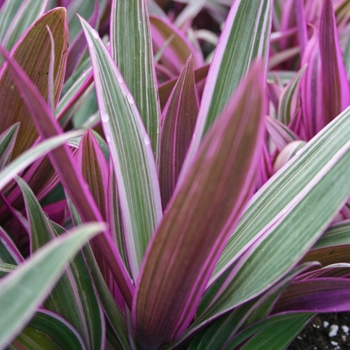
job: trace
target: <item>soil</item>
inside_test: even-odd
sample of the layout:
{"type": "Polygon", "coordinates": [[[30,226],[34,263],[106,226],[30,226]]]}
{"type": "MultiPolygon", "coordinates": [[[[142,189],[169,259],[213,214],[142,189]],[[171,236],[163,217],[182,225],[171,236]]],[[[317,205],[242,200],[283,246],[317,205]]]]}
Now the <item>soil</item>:
{"type": "Polygon", "coordinates": [[[336,349],[350,349],[350,312],[345,312],[343,313],[339,313],[319,314],[309,323],[299,335],[290,345],[286,350],[313,350],[336,349]]]}

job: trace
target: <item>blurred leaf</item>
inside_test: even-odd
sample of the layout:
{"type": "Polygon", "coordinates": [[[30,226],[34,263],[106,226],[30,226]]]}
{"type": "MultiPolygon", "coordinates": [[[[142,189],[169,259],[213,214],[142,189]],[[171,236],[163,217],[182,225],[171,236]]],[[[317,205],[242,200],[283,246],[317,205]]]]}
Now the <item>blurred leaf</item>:
{"type": "MultiPolygon", "coordinates": [[[[51,43],[49,35],[47,31],[46,26],[48,25],[53,35],[55,42],[55,102],[57,102],[61,92],[63,82],[65,66],[67,41],[66,12],[62,7],[48,12],[37,21],[24,36],[11,54],[11,55],[23,68],[42,95],[46,100],[48,95],[48,84],[47,73],[49,69],[51,43]]],[[[0,107],[3,116],[0,128],[0,133],[16,122],[21,122],[16,144],[12,157],[12,160],[33,144],[38,135],[35,126],[30,117],[30,114],[18,90],[15,86],[8,65],[5,65],[0,74],[0,107]]],[[[35,1],[41,4],[42,2],[35,1]]]]}
{"type": "Polygon", "coordinates": [[[218,44],[216,48],[215,54],[208,73],[207,82],[205,86],[193,138],[184,166],[186,171],[195,154],[204,135],[221,112],[242,78],[247,72],[253,60],[257,57],[263,57],[265,72],[269,46],[269,40],[271,28],[272,0],[253,1],[249,0],[238,0],[233,3],[218,44]]]}
{"type": "Polygon", "coordinates": [[[248,75],[221,115],[206,136],[197,155],[186,177],[174,194],[163,219],[159,226],[145,258],[140,279],[136,291],[136,299],[133,305],[133,320],[135,327],[135,339],[141,348],[156,347],[174,340],[183,332],[192,320],[201,297],[217,259],[223,248],[229,234],[235,225],[252,191],[262,139],[264,103],[263,61],[258,61],[252,67],[248,75]]]}
{"type": "Polygon", "coordinates": [[[0,319],[0,347],[2,348],[10,342],[21,330],[29,320],[37,308],[49,294],[53,286],[62,274],[67,263],[82,245],[86,243],[92,236],[101,231],[105,230],[105,226],[99,223],[85,225],[62,236],[49,243],[11,273],[0,281],[0,313],[7,316],[0,319]]]}
{"type": "MultiPolygon", "coordinates": [[[[98,209],[81,173],[77,168],[75,162],[68,146],[64,145],[50,153],[50,159],[65,189],[77,208],[84,222],[96,221],[103,222],[102,216],[98,209]]],[[[7,61],[7,65],[16,84],[21,93],[22,97],[30,111],[35,125],[41,136],[45,139],[63,133],[59,125],[48,106],[39,92],[32,84],[32,83],[21,67],[7,52],[0,47],[0,51],[7,61]]],[[[105,234],[97,236],[95,240],[99,247],[103,252],[113,275],[121,290],[126,303],[131,307],[131,302],[134,289],[124,265],[118,252],[112,241],[108,232],[103,232],[105,234]]]]}
{"type": "Polygon", "coordinates": [[[289,144],[294,141],[299,139],[299,137],[284,124],[276,119],[275,119],[268,116],[266,118],[266,128],[272,140],[276,146],[277,150],[281,151],[289,144]]]}
{"type": "Polygon", "coordinates": [[[305,65],[298,73],[292,81],[290,81],[283,91],[280,100],[278,111],[278,118],[284,125],[288,126],[293,119],[299,107],[299,87],[300,81],[306,69],[305,65]]]}
{"type": "Polygon", "coordinates": [[[3,132],[0,135],[0,170],[1,170],[8,164],[11,157],[18,133],[20,123],[15,123],[3,132]]]}
{"type": "Polygon", "coordinates": [[[65,319],[58,315],[44,309],[40,309],[22,332],[12,343],[8,348],[9,350],[16,349],[20,350],[24,349],[31,350],[37,350],[41,348],[46,350],[53,349],[64,349],[85,350],[86,348],[81,337],[77,332],[65,319]]]}
{"type": "Polygon", "coordinates": [[[135,102],[151,142],[154,153],[158,157],[158,144],[160,117],[160,110],[157,92],[157,87],[155,71],[153,60],[152,43],[150,33],[150,25],[148,15],[146,0],[114,0],[112,3],[111,16],[111,53],[126,84],[135,102]]]}
{"type": "Polygon", "coordinates": [[[103,129],[110,149],[116,176],[122,216],[128,259],[134,281],[136,281],[141,263],[148,243],[162,215],[160,193],[155,163],[151,146],[151,141],[143,125],[133,98],[123,81],[122,77],[111,56],[96,32],[82,19],[82,24],[87,38],[93,65],[96,88],[103,129]]]}
{"type": "Polygon", "coordinates": [[[192,57],[190,57],[177,83],[174,88],[163,113],[162,120],[160,147],[159,176],[163,209],[165,208],[171,197],[175,188],[180,171],[190,143],[192,139],[193,132],[198,112],[198,101],[194,78],[192,57]]]}
{"type": "Polygon", "coordinates": [[[24,259],[19,252],[17,248],[14,244],[11,239],[8,235],[4,230],[4,229],[0,227],[0,262],[14,265],[18,265],[20,263],[24,261],[24,259]]]}
{"type": "Polygon", "coordinates": [[[18,10],[23,2],[23,0],[6,0],[5,2],[0,9],[0,24],[1,22],[0,31],[0,42],[2,42],[6,33],[18,10]]]}
{"type": "Polygon", "coordinates": [[[1,21],[2,25],[6,29],[6,33],[0,37],[0,41],[3,46],[9,51],[13,48],[23,33],[27,32],[29,27],[41,16],[42,16],[44,12],[48,2],[48,0],[39,1],[33,0],[23,0],[18,8],[18,2],[11,0],[6,1],[15,3],[12,6],[8,5],[1,9],[0,19],[4,19],[5,23],[1,21]],[[16,10],[15,14],[13,17],[14,11],[16,10]]]}
{"type": "Polygon", "coordinates": [[[157,52],[169,38],[173,37],[169,44],[165,49],[159,62],[166,67],[174,75],[178,75],[186,64],[187,60],[192,54],[194,67],[196,68],[204,64],[203,59],[200,52],[195,49],[187,37],[173,24],[167,19],[154,16],[150,16],[150,20],[152,32],[152,39],[155,53],[157,52]]]}

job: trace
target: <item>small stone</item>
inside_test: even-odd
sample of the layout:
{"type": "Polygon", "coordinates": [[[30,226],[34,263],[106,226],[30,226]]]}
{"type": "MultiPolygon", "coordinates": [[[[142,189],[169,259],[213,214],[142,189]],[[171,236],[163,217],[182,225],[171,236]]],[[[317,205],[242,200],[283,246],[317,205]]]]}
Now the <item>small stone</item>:
{"type": "Polygon", "coordinates": [[[331,325],[330,328],[329,337],[335,337],[337,335],[339,328],[339,326],[337,325],[331,325]]]}
{"type": "Polygon", "coordinates": [[[329,326],[329,323],[326,321],[323,322],[323,327],[326,328],[329,326]]]}
{"type": "Polygon", "coordinates": [[[346,335],[349,335],[349,327],[345,325],[341,326],[341,327],[343,331],[346,335]]]}

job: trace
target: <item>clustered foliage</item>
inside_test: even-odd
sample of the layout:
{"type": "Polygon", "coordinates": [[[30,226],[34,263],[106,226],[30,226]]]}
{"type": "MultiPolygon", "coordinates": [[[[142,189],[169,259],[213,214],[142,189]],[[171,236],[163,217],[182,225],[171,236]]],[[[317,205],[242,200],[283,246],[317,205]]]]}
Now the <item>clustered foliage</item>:
{"type": "Polygon", "coordinates": [[[259,349],[285,349],[316,313],[350,311],[350,201],[350,89],[350,2],[346,0],[209,0],[205,1],[105,0],[1,0],[0,7],[0,349],[259,349]]]}

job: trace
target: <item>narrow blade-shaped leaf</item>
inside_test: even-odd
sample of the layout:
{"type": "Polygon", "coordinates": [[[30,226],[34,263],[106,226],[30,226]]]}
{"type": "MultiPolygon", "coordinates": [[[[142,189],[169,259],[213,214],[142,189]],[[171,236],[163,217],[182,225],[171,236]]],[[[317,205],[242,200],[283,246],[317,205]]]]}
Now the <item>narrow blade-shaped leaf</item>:
{"type": "Polygon", "coordinates": [[[19,127],[19,123],[15,123],[3,132],[0,135],[0,169],[3,169],[8,163],[11,157],[18,133],[19,127]]]}
{"type": "MultiPolygon", "coordinates": [[[[52,163],[62,183],[78,210],[84,222],[94,221],[103,222],[101,214],[98,209],[90,192],[87,188],[81,173],[76,166],[72,155],[66,144],[55,150],[49,155],[52,163]]],[[[37,129],[43,138],[48,138],[63,133],[59,125],[39,91],[37,90],[19,64],[0,46],[0,51],[7,61],[7,66],[10,70],[15,83],[31,113],[34,122],[37,129]]],[[[96,237],[97,244],[101,250],[105,253],[104,256],[108,262],[114,277],[118,283],[126,302],[130,307],[134,288],[131,283],[129,276],[119,254],[110,237],[107,231],[104,234],[96,237]]]]}
{"type": "Polygon", "coordinates": [[[195,154],[202,138],[223,109],[241,79],[247,72],[253,60],[257,57],[263,57],[266,65],[269,46],[269,41],[271,26],[272,0],[255,1],[245,0],[238,0],[233,3],[218,44],[208,73],[207,82],[203,92],[202,100],[193,139],[185,163],[185,171],[195,154]]]}
{"type": "Polygon", "coordinates": [[[190,57],[170,97],[164,112],[162,119],[160,150],[159,177],[162,199],[163,210],[171,197],[176,185],[178,177],[190,143],[192,139],[193,132],[198,112],[198,102],[194,78],[192,57],[190,57]]]}
{"type": "Polygon", "coordinates": [[[49,345],[59,349],[63,349],[86,350],[86,347],[79,333],[62,317],[50,311],[44,309],[40,309],[19,336],[14,341],[9,348],[9,350],[18,350],[22,349],[26,346],[30,346],[30,349],[36,349],[43,348],[48,349],[43,341],[48,340],[49,345]],[[42,333],[42,337],[38,338],[37,334],[42,333]]]}
{"type": "Polygon", "coordinates": [[[349,85],[342,57],[342,53],[339,42],[335,16],[334,13],[332,0],[325,0],[322,11],[320,20],[319,41],[321,65],[322,65],[322,84],[324,117],[325,117],[324,123],[327,124],[346,108],[350,103],[350,94],[349,85]]]}
{"type": "Polygon", "coordinates": [[[160,119],[160,108],[157,93],[157,87],[155,71],[153,60],[152,44],[146,0],[114,0],[112,3],[111,16],[111,52],[122,75],[134,99],[139,112],[151,141],[154,152],[158,152],[158,143],[160,119]]]}
{"type": "MultiPolygon", "coordinates": [[[[50,310],[58,313],[74,326],[80,334],[88,348],[93,349],[99,349],[102,347],[104,326],[101,308],[97,300],[90,276],[81,253],[79,253],[67,268],[48,298],[45,303],[45,307],[50,310]]],[[[31,243],[32,252],[36,250],[51,240],[57,235],[56,230],[49,221],[31,190],[25,182],[19,178],[16,179],[21,188],[25,199],[27,215],[30,223],[31,243]]],[[[61,228],[59,234],[62,234],[63,230],[61,228]]]]}
{"type": "Polygon", "coordinates": [[[94,73],[96,88],[103,128],[109,145],[116,175],[124,230],[126,236],[127,252],[131,271],[135,282],[138,275],[140,266],[148,243],[162,215],[160,193],[155,163],[151,146],[151,141],[143,125],[132,95],[126,86],[120,73],[107,49],[98,35],[82,18],[81,20],[88,42],[94,73]]]}
{"type": "MultiPolygon", "coordinates": [[[[50,54],[51,47],[49,35],[46,26],[48,25],[54,38],[55,44],[55,74],[54,78],[55,84],[55,102],[57,102],[61,92],[65,70],[66,55],[65,51],[68,43],[67,39],[66,12],[64,8],[58,8],[48,12],[32,25],[10,55],[18,61],[30,78],[33,84],[37,87],[44,98],[47,99],[48,93],[48,81],[47,74],[49,70],[50,54]]],[[[3,69],[0,74],[0,109],[2,113],[0,132],[17,122],[21,123],[17,140],[12,159],[13,159],[33,144],[36,139],[38,134],[25,103],[24,103],[18,90],[15,86],[8,66],[4,65],[3,69]]]]}
{"type": "MultiPolygon", "coordinates": [[[[11,21],[7,27],[6,33],[2,39],[0,40],[3,46],[9,51],[13,48],[17,41],[30,25],[35,21],[43,14],[49,0],[38,1],[34,0],[23,0],[21,6],[17,10],[11,21]]],[[[2,26],[7,24],[2,22],[2,26]]],[[[15,3],[17,1],[10,1],[15,3]]]]}
{"type": "Polygon", "coordinates": [[[176,338],[181,334],[191,321],[214,265],[227,239],[227,235],[236,223],[252,191],[261,145],[264,105],[263,63],[259,60],[251,69],[247,78],[232,99],[205,139],[185,180],[175,193],[162,222],[158,228],[144,262],[133,308],[136,341],[143,347],[155,348],[176,338]]]}
{"type": "Polygon", "coordinates": [[[344,312],[350,310],[350,280],[345,278],[315,278],[302,281],[295,282],[288,286],[288,288],[280,297],[273,311],[277,313],[288,311],[307,312],[313,312],[317,313],[322,312],[344,312]]]}
{"type": "Polygon", "coordinates": [[[14,177],[16,175],[23,170],[29,165],[36,160],[45,155],[51,151],[55,148],[69,141],[71,138],[79,136],[83,134],[83,130],[77,130],[53,137],[46,140],[31,148],[22,154],[13,161],[4,169],[0,173],[0,190],[4,188],[14,177]]]}
{"type": "Polygon", "coordinates": [[[49,243],[11,273],[0,281],[0,310],[2,315],[7,315],[0,320],[0,347],[2,348],[8,344],[20,331],[29,320],[39,305],[47,296],[63,271],[67,263],[83,244],[84,244],[97,233],[105,230],[105,225],[98,223],[85,225],[64,235],[49,243]]]}

